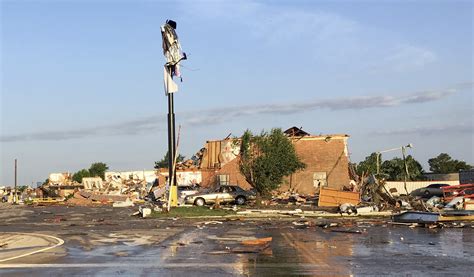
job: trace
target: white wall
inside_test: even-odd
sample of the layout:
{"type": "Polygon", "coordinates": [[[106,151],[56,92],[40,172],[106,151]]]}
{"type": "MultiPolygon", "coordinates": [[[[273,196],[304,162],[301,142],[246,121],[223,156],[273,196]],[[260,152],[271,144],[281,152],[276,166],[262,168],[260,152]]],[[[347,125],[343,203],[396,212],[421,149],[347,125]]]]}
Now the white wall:
{"type": "MultiPolygon", "coordinates": [[[[431,184],[440,183],[451,185],[459,185],[459,181],[411,181],[407,182],[407,187],[408,193],[409,193],[416,189],[425,187],[431,184]]],[[[398,192],[398,194],[406,194],[403,181],[387,181],[385,185],[388,191],[392,188],[396,188],[398,192]]]]}
{"type": "Polygon", "coordinates": [[[105,181],[115,180],[114,176],[115,177],[120,176],[121,181],[130,180],[131,175],[133,180],[146,180],[146,182],[151,183],[157,178],[157,174],[155,170],[143,170],[141,171],[122,171],[118,172],[111,171],[105,172],[105,181]]]}

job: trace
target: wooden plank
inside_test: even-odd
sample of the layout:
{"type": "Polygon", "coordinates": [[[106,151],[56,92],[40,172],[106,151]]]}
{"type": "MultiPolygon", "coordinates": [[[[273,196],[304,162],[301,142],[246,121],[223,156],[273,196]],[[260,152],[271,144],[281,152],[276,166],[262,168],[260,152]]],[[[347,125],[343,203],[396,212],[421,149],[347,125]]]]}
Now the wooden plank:
{"type": "Polygon", "coordinates": [[[342,205],[340,204],[349,203],[355,205],[359,204],[360,200],[360,195],[358,192],[354,192],[340,191],[335,189],[327,188],[321,188],[319,197],[318,206],[323,207],[336,207],[342,205]]]}

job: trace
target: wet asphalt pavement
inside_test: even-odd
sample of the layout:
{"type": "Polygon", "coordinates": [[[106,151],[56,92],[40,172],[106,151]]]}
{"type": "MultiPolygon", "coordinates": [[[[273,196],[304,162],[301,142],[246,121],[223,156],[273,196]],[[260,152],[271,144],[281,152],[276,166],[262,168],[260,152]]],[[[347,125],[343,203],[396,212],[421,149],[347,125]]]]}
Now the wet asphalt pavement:
{"type": "MultiPolygon", "coordinates": [[[[343,226],[324,229],[316,226],[300,229],[291,223],[298,219],[247,219],[217,222],[207,224],[201,219],[141,219],[130,217],[131,210],[118,210],[99,208],[64,208],[60,210],[49,207],[46,214],[42,209],[32,209],[33,213],[25,214],[22,220],[0,224],[0,229],[3,233],[16,231],[54,235],[64,240],[64,245],[47,252],[0,263],[0,276],[131,276],[302,276],[376,276],[385,275],[408,276],[471,276],[474,263],[474,227],[434,229],[391,225],[382,220],[345,220],[339,221],[343,226]],[[242,247],[242,240],[272,236],[272,242],[266,247],[242,247]],[[332,230],[360,230],[361,233],[340,233],[332,230]],[[62,221],[57,219],[57,214],[69,219],[62,221]]],[[[319,219],[307,219],[312,222],[319,219]]]]}

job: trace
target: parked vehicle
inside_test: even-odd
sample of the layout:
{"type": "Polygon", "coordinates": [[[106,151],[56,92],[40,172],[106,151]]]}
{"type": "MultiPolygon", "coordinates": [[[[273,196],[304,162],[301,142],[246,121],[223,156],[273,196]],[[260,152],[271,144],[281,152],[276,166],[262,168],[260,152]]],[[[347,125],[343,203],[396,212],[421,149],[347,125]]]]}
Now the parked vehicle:
{"type": "Polygon", "coordinates": [[[185,204],[193,204],[197,206],[202,206],[206,204],[211,204],[215,203],[218,198],[221,203],[229,203],[234,202],[239,205],[244,205],[249,199],[255,199],[255,193],[252,191],[248,191],[244,190],[238,186],[230,185],[221,186],[212,191],[205,193],[201,193],[190,195],[185,197],[185,204]]]}
{"type": "Polygon", "coordinates": [[[417,189],[411,192],[410,195],[425,198],[430,198],[433,196],[443,197],[443,192],[442,188],[444,187],[448,187],[450,185],[441,183],[434,183],[436,184],[431,184],[426,187],[417,189]]]}

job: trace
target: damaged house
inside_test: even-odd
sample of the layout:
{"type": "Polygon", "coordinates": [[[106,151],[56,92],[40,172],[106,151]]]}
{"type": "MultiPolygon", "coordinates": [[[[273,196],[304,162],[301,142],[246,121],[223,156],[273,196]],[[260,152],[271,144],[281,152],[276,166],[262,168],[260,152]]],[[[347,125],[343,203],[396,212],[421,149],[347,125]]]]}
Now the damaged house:
{"type": "Polygon", "coordinates": [[[41,195],[48,196],[57,196],[64,197],[68,195],[73,194],[75,190],[82,189],[85,187],[81,184],[77,183],[72,180],[72,173],[50,173],[48,179],[48,183],[42,186],[41,187],[41,195]]]}
{"type": "MultiPolygon", "coordinates": [[[[350,180],[348,167],[349,163],[347,143],[349,136],[344,134],[326,135],[320,135],[316,136],[308,134],[299,128],[294,127],[284,131],[294,144],[297,154],[306,165],[305,169],[289,176],[286,181],[279,190],[297,192],[303,194],[314,194],[318,192],[320,187],[325,187],[337,189],[341,189],[349,184],[350,180]]],[[[251,188],[239,169],[239,148],[238,144],[234,143],[235,139],[228,138],[221,140],[215,140],[207,141],[204,148],[199,151],[191,160],[186,161],[179,165],[182,167],[189,163],[189,170],[199,170],[201,174],[201,186],[207,187],[219,184],[223,185],[234,184],[238,185],[245,189],[251,188]]]]}

